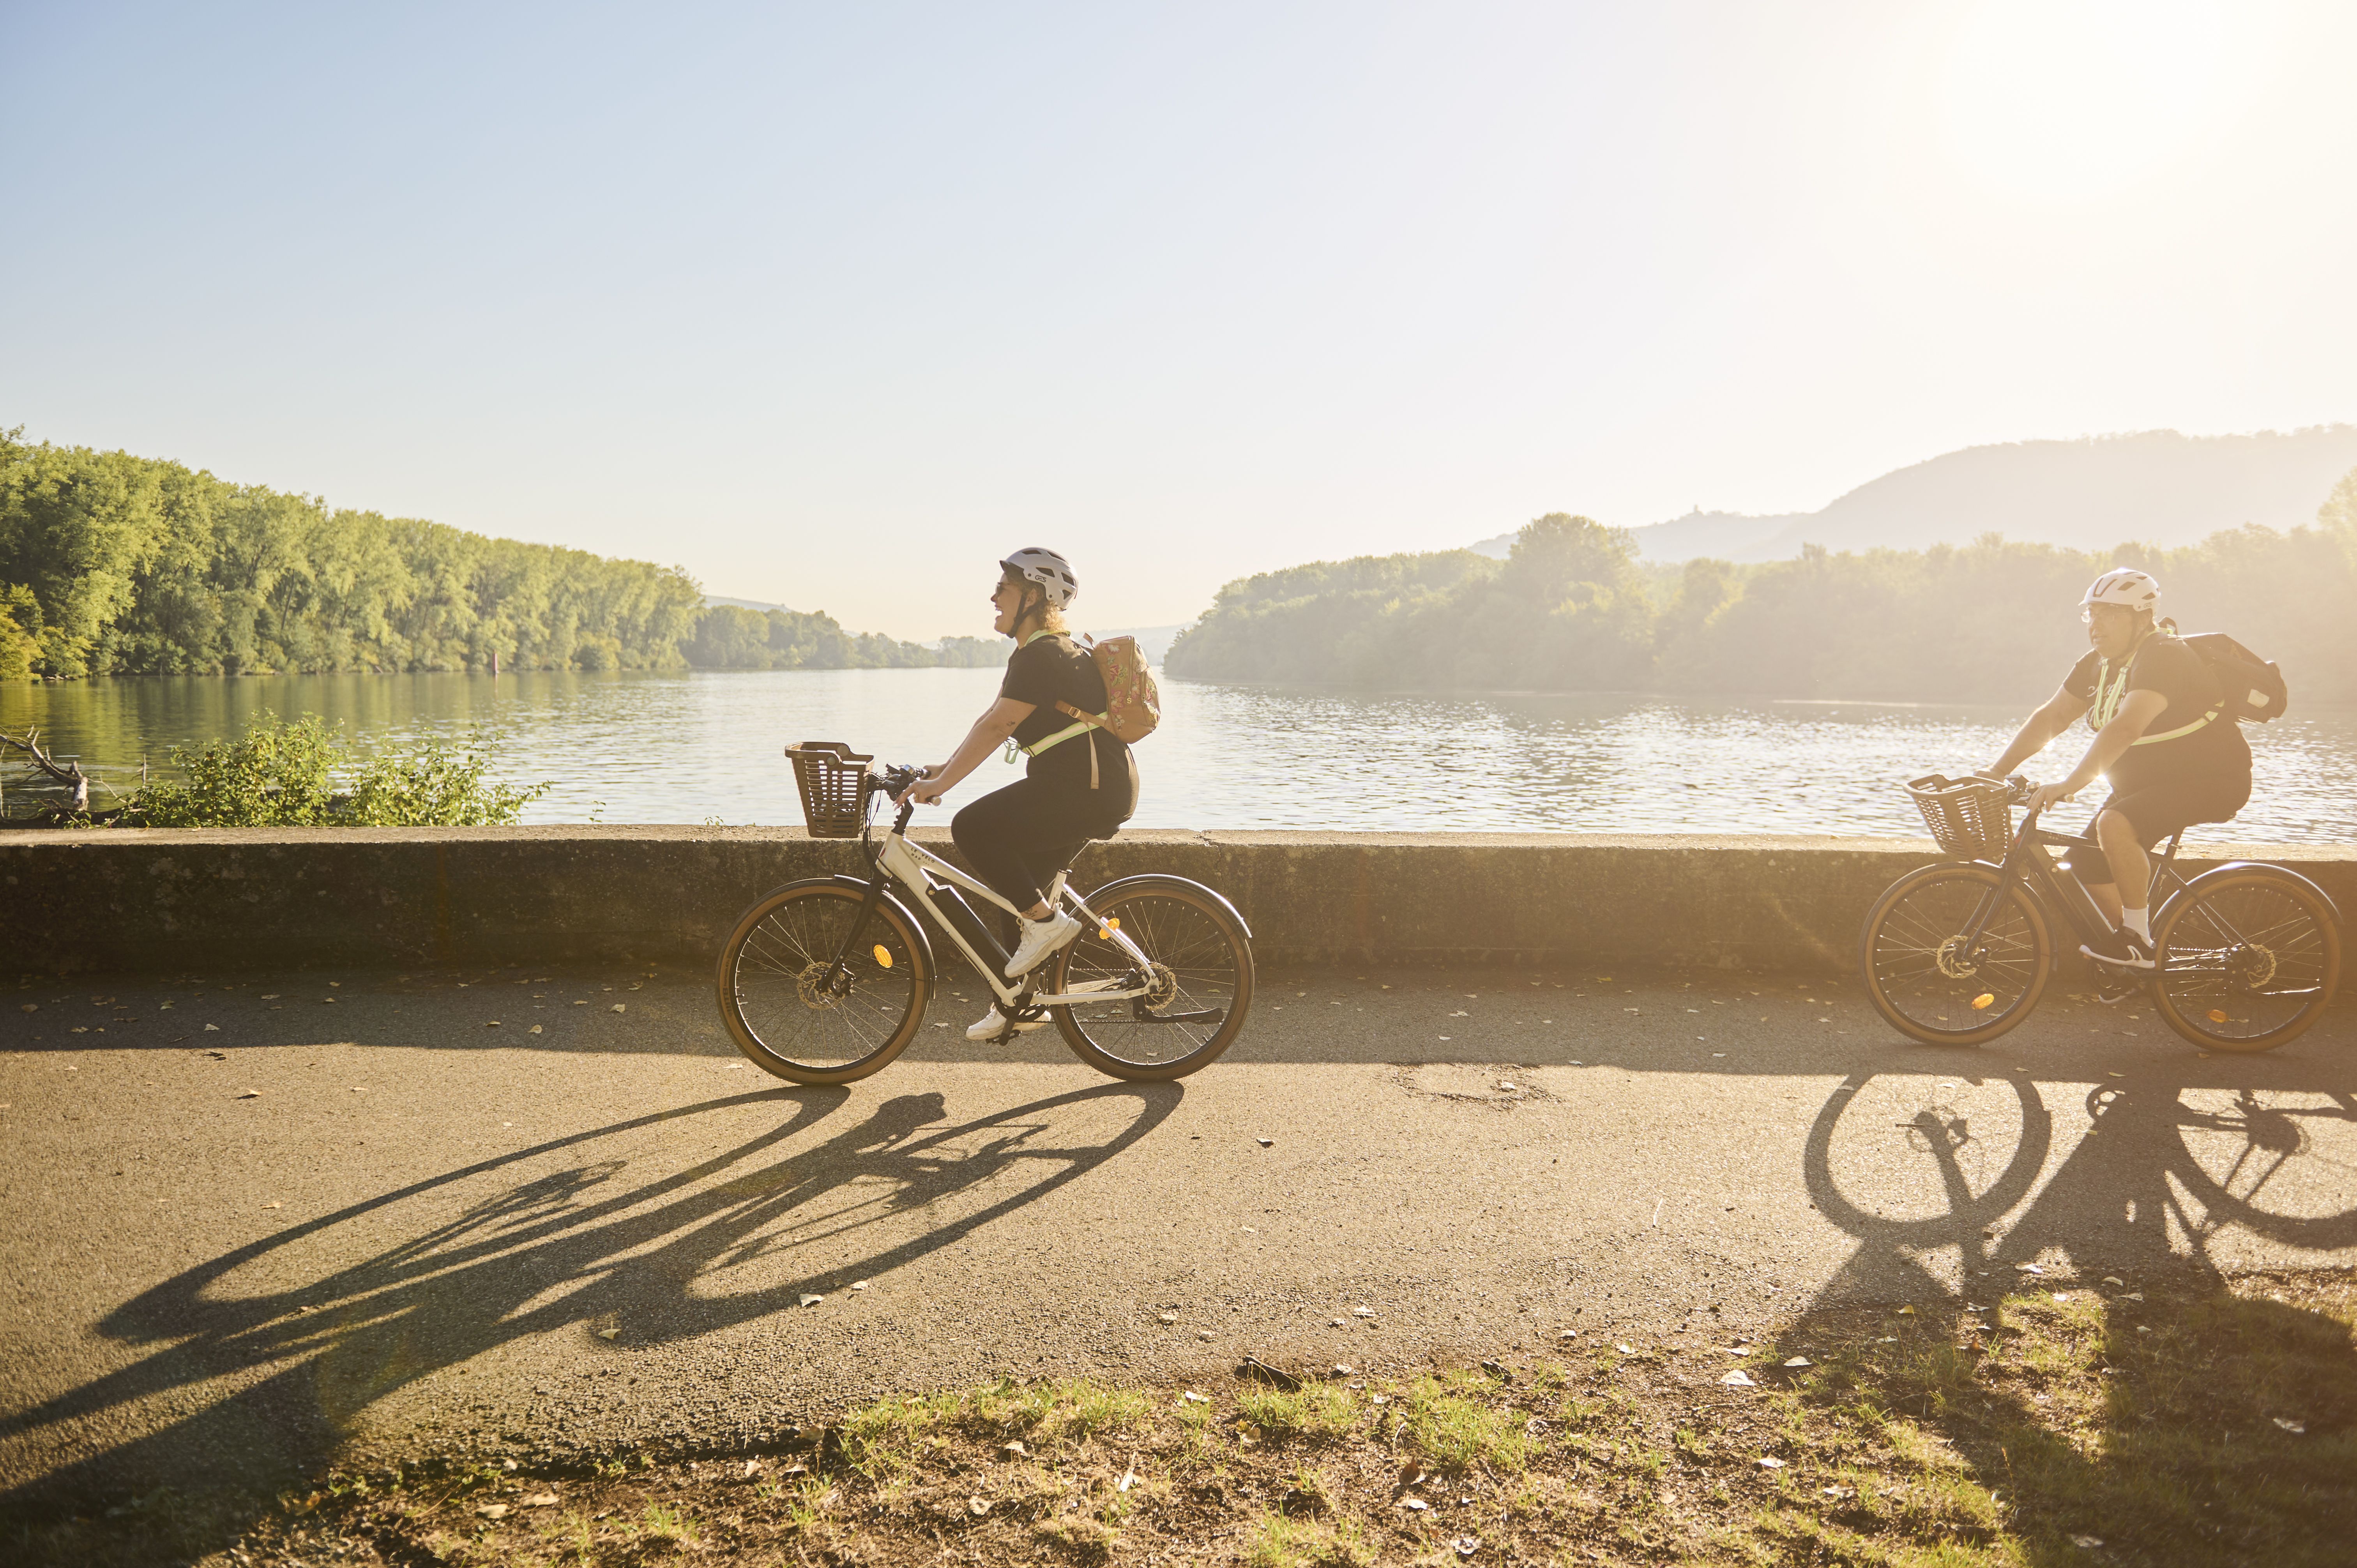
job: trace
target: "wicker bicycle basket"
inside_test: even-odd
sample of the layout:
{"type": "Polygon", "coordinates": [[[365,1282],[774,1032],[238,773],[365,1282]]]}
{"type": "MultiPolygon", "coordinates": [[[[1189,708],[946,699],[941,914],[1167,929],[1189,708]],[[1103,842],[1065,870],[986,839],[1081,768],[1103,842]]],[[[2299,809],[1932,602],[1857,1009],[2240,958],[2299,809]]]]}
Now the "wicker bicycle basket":
{"type": "Polygon", "coordinates": [[[1943,852],[1969,858],[1997,860],[2005,855],[2011,834],[2011,811],[2007,787],[1983,779],[1951,780],[1936,774],[1910,781],[1906,786],[1943,852]]]}
{"type": "Polygon", "coordinates": [[[874,757],[853,753],[844,742],[810,741],[783,747],[793,766],[810,834],[819,838],[856,838],[864,824],[866,790],[870,788],[867,768],[874,757]]]}

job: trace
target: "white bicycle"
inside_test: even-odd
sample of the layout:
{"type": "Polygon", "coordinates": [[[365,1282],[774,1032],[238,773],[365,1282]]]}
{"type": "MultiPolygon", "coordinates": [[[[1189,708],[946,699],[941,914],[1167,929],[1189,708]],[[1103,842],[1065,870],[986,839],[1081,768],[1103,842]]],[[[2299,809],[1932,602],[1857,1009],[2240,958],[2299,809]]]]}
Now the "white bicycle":
{"type": "Polygon", "coordinates": [[[871,875],[840,875],[792,882],[763,895],[740,917],[721,952],[716,981],[721,1013],[733,1039],[748,1058],[778,1077],[810,1086],[848,1083],[877,1071],[903,1052],[921,1026],[939,974],[928,935],[891,885],[928,911],[991,989],[1007,1023],[996,1040],[1010,1038],[1017,1024],[1051,1018],[1072,1052],[1094,1069],[1125,1080],[1161,1081],[1183,1078],[1218,1058],[1243,1027],[1255,979],[1246,923],[1222,895],[1195,882],[1159,874],[1122,878],[1081,897],[1060,874],[1046,897],[1082,923],[1082,932],[1028,975],[1009,981],[1006,949],[964,896],[970,893],[1013,915],[1016,908],[974,877],[907,839],[913,801],[878,840],[869,821],[874,800],[897,795],[920,775],[914,767],[879,768],[839,742],[808,742],[790,747],[813,836],[860,839],[871,875]]]}

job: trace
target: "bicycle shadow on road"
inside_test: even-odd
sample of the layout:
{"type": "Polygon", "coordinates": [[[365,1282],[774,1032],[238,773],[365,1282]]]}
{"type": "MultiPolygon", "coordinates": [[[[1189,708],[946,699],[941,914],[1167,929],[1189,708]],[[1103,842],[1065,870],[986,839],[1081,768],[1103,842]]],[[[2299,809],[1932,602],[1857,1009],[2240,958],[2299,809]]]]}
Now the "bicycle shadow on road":
{"type": "MultiPolygon", "coordinates": [[[[2096,1086],[2050,1108],[2033,1081],[1976,1083],[2010,1091],[2005,1115],[1917,1090],[1914,1105],[1875,1097],[1872,1073],[1858,1072],[1829,1096],[1807,1139],[1803,1177],[1818,1211],[1857,1240],[1857,1250],[1762,1359],[1770,1377],[1833,1418],[1803,1496],[1828,1478],[1826,1521],[1872,1531],[1910,1508],[1950,1519],[1966,1535],[2000,1516],[2030,1563],[2084,1563],[2098,1546],[2125,1560],[2219,1563],[2341,1561],[2346,1550],[2348,1413],[2357,1410],[2357,1364],[2339,1271],[2271,1265],[2266,1284],[2234,1283],[2245,1239],[2310,1252],[2316,1264],[2345,1263],[2357,1236],[2357,1092],[2303,1089],[2096,1086]],[[1894,1415],[1933,1435],[1937,1454],[1887,1431],[1894,1415]]],[[[2313,1082],[2298,1071],[2271,1074],[2279,1082],[2313,1082]]]]}
{"type": "Polygon", "coordinates": [[[2002,1079],[1953,1072],[1941,1083],[1910,1068],[1882,1087],[1871,1070],[1856,1070],[1825,1101],[1805,1143],[1803,1181],[1818,1213],[1858,1240],[1857,1250],[1820,1292],[1822,1303],[1926,1301],[1952,1291],[1927,1261],[1953,1252],[1966,1295],[1999,1294],[2037,1268],[2095,1277],[2165,1272],[2219,1279],[2232,1270],[2234,1232],[2338,1261],[2357,1246],[2357,1092],[2316,1088],[2313,1069],[2270,1072],[2284,1087],[2170,1087],[2135,1082],[2083,1090],[2076,1104],[2058,1112],[2028,1075],[2002,1079]],[[2075,1141],[2058,1136],[2057,1121],[2084,1120],[2075,1141]],[[2011,1096],[1994,1115],[1986,1090],[2000,1087],[2011,1096]],[[1979,1091],[1976,1107],[1959,1104],[1965,1083],[1979,1091]]]}
{"type": "Polygon", "coordinates": [[[96,1325],[105,1337],[156,1348],[143,1359],[0,1421],[0,1443],[20,1450],[41,1447],[77,1456],[0,1495],[0,1516],[33,1518],[167,1485],[184,1494],[226,1488],[259,1499],[269,1488],[317,1473],[368,1408],[411,1383],[521,1338],[571,1326],[608,1326],[619,1349],[683,1340],[796,1307],[805,1291],[892,1270],[950,1245],[1105,1165],[1147,1135],[1180,1104],[1182,1085],[1100,1084],[950,1124],[940,1093],[897,1096],[816,1144],[789,1152],[789,1143],[836,1115],[852,1097],[846,1089],[772,1090],[702,1102],[558,1138],[418,1182],[226,1252],[127,1301],[96,1325]],[[767,1102],[789,1108],[781,1122],[688,1167],[633,1179],[629,1160],[597,1145],[662,1122],[743,1111],[767,1102]],[[250,1289],[242,1283],[300,1273],[305,1244],[399,1217],[411,1206],[426,1210],[401,1240],[292,1285],[250,1289]],[[1059,1141],[1059,1122],[1079,1123],[1125,1100],[1136,1102],[1110,1137],[1059,1141]],[[197,1400],[202,1408],[135,1436],[139,1403],[183,1407],[197,1400]],[[805,1251],[828,1262],[798,1269],[805,1251]]]}

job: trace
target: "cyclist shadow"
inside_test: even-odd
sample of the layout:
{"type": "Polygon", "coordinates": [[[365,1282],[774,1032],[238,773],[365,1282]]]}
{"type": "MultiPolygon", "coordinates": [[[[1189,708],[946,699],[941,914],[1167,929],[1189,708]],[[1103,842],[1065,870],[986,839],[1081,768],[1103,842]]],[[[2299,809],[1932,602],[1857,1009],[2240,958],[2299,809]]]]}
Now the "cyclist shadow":
{"type": "Polygon", "coordinates": [[[843,1108],[847,1090],[770,1090],[717,1100],[593,1129],[445,1173],[267,1237],[190,1269],[115,1308],[97,1326],[105,1337],[155,1348],[142,1359],[0,1421],[0,1441],[22,1454],[29,1445],[87,1455],[0,1495],[0,1510],[45,1512],[126,1490],[223,1488],[253,1495],[318,1469],[371,1406],[414,1383],[525,1337],[585,1324],[619,1349],[675,1343],[798,1306],[803,1293],[904,1267],[1094,1171],[1149,1133],[1183,1099],[1179,1084],[1101,1084],[951,1124],[940,1093],[897,1096],[813,1146],[786,1147],[843,1108]],[[608,1144],[663,1124],[783,1102],[791,1110],[780,1122],[683,1168],[634,1176],[632,1155],[608,1144]],[[106,1442],[125,1406],[194,1400],[202,1409],[129,1442],[106,1442]],[[402,1238],[352,1261],[307,1268],[313,1247],[349,1256],[350,1238],[402,1222],[404,1209],[417,1211],[402,1238]],[[1136,1104],[1108,1137],[1058,1137],[1060,1123],[1082,1132],[1124,1099],[1136,1104]],[[522,1173],[554,1157],[564,1168],[522,1173]]]}
{"type": "Polygon", "coordinates": [[[1964,1294],[2000,1293],[2038,1267],[2096,1277],[2133,1270],[2220,1277],[2233,1266],[2236,1232],[2278,1246],[2322,1252],[2357,1244],[2357,1094],[2333,1090],[2094,1087],[2067,1116],[2083,1116],[2084,1130],[2056,1164],[2056,1115],[2034,1081],[2012,1079],[2013,1101],[2001,1114],[1973,1113],[1921,1088],[1878,1090],[1872,1073],[1857,1072],[1830,1096],[1812,1128],[1804,1154],[1804,1183],[1819,1213],[1857,1238],[1859,1245],[1819,1295],[1824,1302],[1921,1300],[1953,1288],[1929,1263],[1953,1251],[1964,1294]],[[1846,1164],[1872,1168],[1863,1178],[1843,1179],[1846,1164]]]}
{"type": "MultiPolygon", "coordinates": [[[[2029,1562],[2086,1561],[2084,1550],[2061,1546],[2055,1527],[2100,1529],[2116,1552],[2172,1559],[2192,1544],[2216,1549],[2245,1520],[2150,1505],[2156,1476],[2171,1474],[2229,1488],[2286,1412],[2348,1410],[2357,1389],[2346,1324],[2330,1313],[2228,1287],[2236,1267],[2261,1263],[2249,1240],[2324,1255],[2357,1244],[2357,1093],[2278,1087],[2078,1087],[2050,1110],[2036,1083],[2018,1081],[2002,1114],[1975,1096],[1975,1114],[1925,1093],[1914,1104],[1872,1096],[1872,1074],[1859,1072],[1831,1095],[1806,1143],[1805,1180],[1818,1210],[1857,1239],[1856,1252],[1781,1336],[1770,1361],[1853,1346],[1854,1367],[1800,1385],[1802,1399],[1848,1407],[1862,1397],[1916,1421],[1986,1494],[2001,1495],[2019,1519],[2029,1562]],[[1940,1302],[1960,1284],[1965,1300],[1987,1307],[2034,1284],[2098,1310],[2103,1330],[2081,1347],[2099,1376],[2091,1405],[2044,1389],[2073,1372],[2068,1355],[2041,1347],[2031,1359],[1955,1328],[1934,1305],[1902,1328],[1882,1314],[1894,1304],[1940,1302]],[[2148,1315],[2172,1337],[2160,1356],[2120,1352],[2148,1315]],[[2258,1346],[2288,1362],[2252,1361],[2212,1376],[2213,1358],[2250,1359],[2258,1346]],[[1902,1347],[1884,1358],[1860,1340],[1878,1332],[1902,1347]],[[2204,1436],[2193,1441],[2180,1423],[2197,1403],[2204,1436]],[[2084,1420],[2087,1428],[2061,1440],[2058,1426],[2084,1420]],[[1962,1267],[1953,1283],[1943,1265],[1952,1251],[1962,1267]]],[[[2314,1081],[2280,1063],[2247,1070],[2282,1084],[2314,1081]]]]}

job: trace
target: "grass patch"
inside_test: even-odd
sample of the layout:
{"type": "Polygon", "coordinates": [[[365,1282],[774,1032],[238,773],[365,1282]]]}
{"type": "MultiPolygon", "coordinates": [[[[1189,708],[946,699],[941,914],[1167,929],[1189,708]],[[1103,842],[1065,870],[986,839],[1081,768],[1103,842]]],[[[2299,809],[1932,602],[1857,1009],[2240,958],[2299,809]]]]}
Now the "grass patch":
{"type": "Polygon", "coordinates": [[[1252,1390],[1238,1395],[1237,1411],[1272,1440],[1297,1437],[1338,1439],[1350,1434],[1357,1425],[1361,1411],[1358,1393],[1343,1383],[1308,1383],[1297,1391],[1252,1390]]]}
{"type": "Polygon", "coordinates": [[[1490,1380],[1460,1374],[1449,1379],[1428,1377],[1414,1380],[1403,1391],[1399,1409],[1392,1420],[1394,1432],[1406,1447],[1431,1464],[1448,1469],[1462,1469],[1478,1465],[1510,1472],[1521,1470],[1538,1444],[1525,1429],[1531,1415],[1511,1404],[1490,1380]]]}
{"type": "Polygon", "coordinates": [[[1867,1306],[1804,1317],[1749,1362],[1760,1388],[1727,1388],[1717,1348],[1664,1347],[1598,1366],[1584,1359],[1494,1372],[1439,1371],[1279,1391],[1248,1381],[1197,1384],[1210,1398],[1091,1382],[1002,1383],[877,1402],[776,1452],[687,1460],[619,1454],[559,1475],[474,1461],[378,1477],[332,1476],[273,1505],[154,1495],[70,1520],[0,1524],[0,1561],[111,1568],[199,1558],[234,1546],[252,1562],[538,1563],[619,1568],[666,1558],[708,1563],[963,1562],[992,1568],[1157,1559],[1301,1565],[1521,1561],[2000,1568],[2058,1563],[2341,1568],[2357,1529],[2357,1279],[2337,1271],[2169,1290],[2062,1284],[1903,1315],[1867,1306]]]}
{"type": "Polygon", "coordinates": [[[1377,1560],[1357,1522],[1346,1520],[1337,1522],[1297,1520],[1278,1513],[1264,1516],[1253,1529],[1247,1549],[1247,1561],[1255,1568],[1364,1568],[1377,1560]]]}

